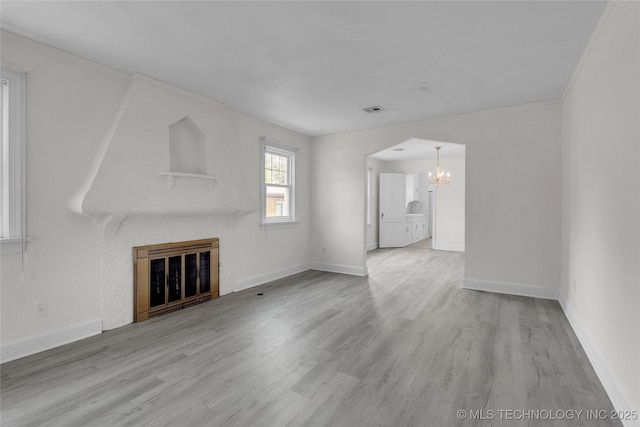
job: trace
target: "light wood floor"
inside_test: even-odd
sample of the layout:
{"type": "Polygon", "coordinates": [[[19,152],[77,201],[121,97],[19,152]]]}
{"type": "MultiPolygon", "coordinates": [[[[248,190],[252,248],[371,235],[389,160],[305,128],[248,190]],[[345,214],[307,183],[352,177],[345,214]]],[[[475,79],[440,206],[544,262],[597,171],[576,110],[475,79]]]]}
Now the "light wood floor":
{"type": "Polygon", "coordinates": [[[96,337],[2,365],[1,390],[2,426],[109,426],[132,425],[167,426],[509,426],[547,426],[620,425],[599,420],[589,422],[584,414],[576,421],[520,421],[508,418],[507,410],[612,410],[611,405],[557,302],[461,290],[464,262],[463,254],[413,248],[376,250],[369,253],[369,278],[310,271],[159,318],[113,330],[96,337]],[[482,410],[483,420],[459,420],[458,411],[482,410]]]}

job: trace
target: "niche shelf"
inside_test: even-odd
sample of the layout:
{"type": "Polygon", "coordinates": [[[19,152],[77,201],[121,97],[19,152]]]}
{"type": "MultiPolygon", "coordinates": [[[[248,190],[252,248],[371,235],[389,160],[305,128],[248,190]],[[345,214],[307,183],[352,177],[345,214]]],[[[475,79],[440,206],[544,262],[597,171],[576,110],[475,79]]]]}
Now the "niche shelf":
{"type": "Polygon", "coordinates": [[[167,186],[169,190],[173,189],[176,179],[184,180],[208,182],[208,186],[210,190],[214,188],[216,182],[221,178],[207,174],[206,157],[206,137],[204,133],[190,117],[186,116],[169,126],[169,149],[170,171],[162,171],[158,174],[167,178],[167,186]]]}

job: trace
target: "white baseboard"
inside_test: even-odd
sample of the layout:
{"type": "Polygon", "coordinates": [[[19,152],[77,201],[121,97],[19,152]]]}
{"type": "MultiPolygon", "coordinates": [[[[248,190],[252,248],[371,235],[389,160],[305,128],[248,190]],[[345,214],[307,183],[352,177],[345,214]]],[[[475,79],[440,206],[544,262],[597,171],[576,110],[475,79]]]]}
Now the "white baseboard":
{"type": "Polygon", "coordinates": [[[464,252],[465,250],[464,246],[452,245],[435,245],[437,246],[432,246],[432,249],[436,250],[449,251],[464,252]]]}
{"type": "Polygon", "coordinates": [[[257,286],[295,274],[311,269],[321,271],[340,273],[359,276],[364,276],[368,275],[368,271],[366,267],[359,267],[335,264],[313,262],[311,263],[305,263],[268,273],[237,281],[234,292],[245,290],[257,286]]]}
{"type": "MultiPolygon", "coordinates": [[[[559,301],[565,314],[584,350],[596,373],[607,393],[614,407],[618,411],[639,411],[640,409],[633,404],[631,400],[620,388],[608,365],[601,356],[589,333],[584,327],[582,323],[567,301],[566,297],[561,293],[559,301]]],[[[640,427],[640,419],[636,420],[623,420],[622,422],[625,427],[640,427]]]]}
{"type": "Polygon", "coordinates": [[[311,269],[311,266],[308,262],[283,269],[237,281],[234,292],[240,291],[254,287],[295,274],[311,269]]]}
{"type": "Polygon", "coordinates": [[[364,267],[351,266],[345,265],[315,262],[310,263],[310,268],[314,270],[330,272],[339,273],[358,276],[368,276],[368,270],[366,266],[364,267]]]}
{"type": "Polygon", "coordinates": [[[559,295],[558,289],[543,287],[532,285],[526,285],[513,283],[492,281],[465,278],[462,286],[464,289],[477,290],[503,294],[549,299],[557,300],[559,295]]]}
{"type": "Polygon", "coordinates": [[[374,242],[374,243],[368,245],[366,249],[368,251],[373,250],[378,248],[379,246],[378,242],[374,242]]]}
{"type": "Polygon", "coordinates": [[[93,319],[91,320],[30,337],[3,343],[0,348],[0,362],[4,363],[57,347],[102,333],[102,323],[100,319],[93,319]]]}

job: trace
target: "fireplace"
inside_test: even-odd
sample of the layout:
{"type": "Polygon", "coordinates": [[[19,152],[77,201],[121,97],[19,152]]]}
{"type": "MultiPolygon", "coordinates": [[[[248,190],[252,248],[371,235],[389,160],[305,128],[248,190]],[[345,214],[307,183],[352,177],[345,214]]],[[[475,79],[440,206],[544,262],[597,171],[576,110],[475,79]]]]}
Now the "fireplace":
{"type": "Polygon", "coordinates": [[[235,127],[220,126],[229,113],[223,106],[141,75],[134,75],[102,140],[95,158],[69,204],[72,211],[95,220],[101,233],[100,312],[103,330],[109,330],[234,291],[236,280],[234,267],[225,269],[218,274],[217,245],[206,248],[185,248],[185,252],[170,256],[159,252],[167,247],[140,246],[163,242],[184,242],[201,239],[203,230],[208,230],[204,237],[215,236],[224,242],[225,251],[219,258],[230,265],[235,265],[239,221],[245,221],[248,215],[258,215],[259,199],[248,176],[253,173],[251,167],[242,167],[245,157],[257,147],[251,139],[241,138],[235,127]],[[210,251],[210,292],[206,285],[206,256],[199,253],[210,251]],[[220,138],[221,129],[234,138],[220,138]],[[134,261],[130,259],[133,246],[134,261]],[[151,264],[157,258],[164,259],[151,264]]]}
{"type": "Polygon", "coordinates": [[[219,297],[219,238],[208,239],[134,247],[133,251],[134,275],[134,322],[138,322],[219,297]]]}

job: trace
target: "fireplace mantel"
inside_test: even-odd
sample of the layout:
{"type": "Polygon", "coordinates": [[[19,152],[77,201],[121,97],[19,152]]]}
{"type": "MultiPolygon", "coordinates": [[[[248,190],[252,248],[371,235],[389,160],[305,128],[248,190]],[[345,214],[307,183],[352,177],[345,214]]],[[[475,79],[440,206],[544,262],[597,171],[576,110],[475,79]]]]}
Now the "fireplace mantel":
{"type": "Polygon", "coordinates": [[[163,242],[191,241],[204,235],[216,235],[227,243],[222,261],[231,261],[221,273],[220,294],[233,291],[235,271],[232,267],[235,254],[236,224],[242,217],[259,211],[259,194],[249,176],[255,172],[255,166],[246,160],[248,143],[238,138],[254,138],[244,134],[238,135],[229,125],[230,120],[244,120],[217,103],[141,75],[134,75],[109,128],[105,133],[85,176],[69,203],[71,211],[92,219],[99,228],[102,259],[101,276],[101,315],[104,331],[133,322],[133,278],[131,248],[163,242]],[[168,188],[166,175],[161,175],[164,170],[184,177],[173,179],[174,188],[168,188]],[[188,174],[210,176],[205,180],[187,178],[188,174]]]}
{"type": "Polygon", "coordinates": [[[259,197],[245,179],[240,179],[245,172],[232,165],[245,164],[244,154],[238,145],[221,137],[218,122],[210,119],[225,112],[224,106],[187,93],[144,76],[136,75],[131,78],[129,87],[84,181],[70,202],[71,211],[94,218],[99,222],[108,217],[157,216],[242,216],[259,210],[259,197]]]}
{"type": "Polygon", "coordinates": [[[167,180],[167,188],[170,190],[174,188],[174,184],[176,179],[181,179],[193,181],[198,181],[207,182],[209,190],[213,189],[216,183],[220,178],[216,176],[200,174],[189,173],[185,173],[166,171],[162,171],[158,173],[161,176],[165,176],[167,180]]]}

